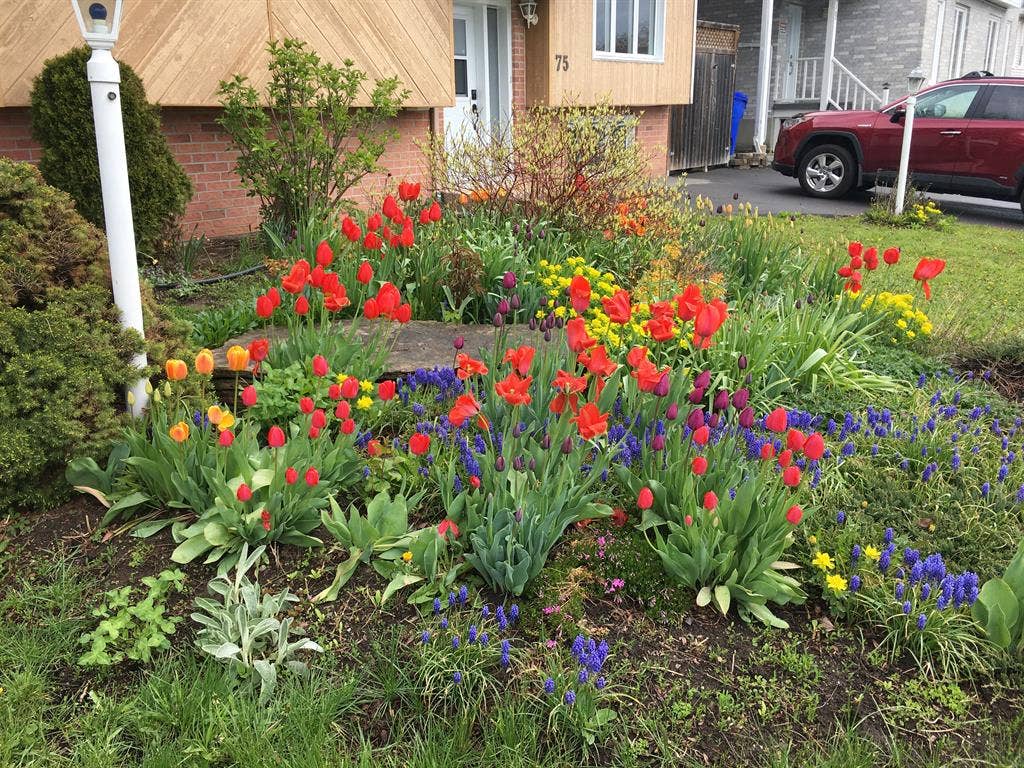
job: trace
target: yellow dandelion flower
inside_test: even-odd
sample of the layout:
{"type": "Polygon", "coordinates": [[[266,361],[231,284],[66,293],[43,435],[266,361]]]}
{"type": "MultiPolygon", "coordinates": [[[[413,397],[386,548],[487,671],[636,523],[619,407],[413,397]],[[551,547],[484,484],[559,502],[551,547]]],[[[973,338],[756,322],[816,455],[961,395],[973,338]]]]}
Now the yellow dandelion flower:
{"type": "Polygon", "coordinates": [[[367,410],[373,406],[373,400],[368,396],[364,395],[359,398],[356,402],[357,409],[362,410],[367,410]]]}
{"type": "Polygon", "coordinates": [[[824,571],[832,570],[835,566],[834,562],[829,554],[824,552],[818,552],[812,560],[812,565],[824,571]]]}
{"type": "Polygon", "coordinates": [[[863,549],[864,556],[870,560],[874,561],[878,561],[881,553],[878,549],[873,546],[868,545],[863,549]]]}
{"type": "Polygon", "coordinates": [[[827,587],[837,593],[846,591],[848,584],[847,579],[837,574],[830,574],[826,576],[826,583],[827,587]]]}

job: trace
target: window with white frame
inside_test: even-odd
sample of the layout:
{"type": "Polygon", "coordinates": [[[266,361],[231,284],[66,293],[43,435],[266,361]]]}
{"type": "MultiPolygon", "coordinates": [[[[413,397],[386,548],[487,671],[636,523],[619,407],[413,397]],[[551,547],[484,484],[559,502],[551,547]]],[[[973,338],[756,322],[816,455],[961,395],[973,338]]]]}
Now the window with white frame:
{"type": "Polygon", "coordinates": [[[991,72],[996,72],[997,68],[996,58],[997,54],[1000,20],[998,17],[990,17],[988,21],[987,29],[984,65],[984,69],[991,72]]]}
{"type": "Polygon", "coordinates": [[[949,71],[949,78],[957,78],[963,74],[962,69],[964,60],[969,18],[969,8],[958,3],[954,9],[952,44],[949,71]]]}
{"type": "Polygon", "coordinates": [[[594,58],[657,60],[662,58],[664,45],[665,0],[594,0],[594,58]]]}
{"type": "Polygon", "coordinates": [[[1015,67],[1024,67],[1024,17],[1018,23],[1016,47],[1015,67]]]}

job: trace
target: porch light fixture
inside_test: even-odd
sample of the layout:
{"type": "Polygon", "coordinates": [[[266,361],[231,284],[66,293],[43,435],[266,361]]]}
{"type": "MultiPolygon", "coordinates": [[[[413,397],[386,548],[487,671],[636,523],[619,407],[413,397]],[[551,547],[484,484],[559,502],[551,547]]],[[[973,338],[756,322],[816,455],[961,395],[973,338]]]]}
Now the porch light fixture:
{"type": "Polygon", "coordinates": [[[905,101],[903,134],[899,169],[897,178],[896,199],[894,208],[896,215],[902,214],[905,205],[906,189],[908,179],[910,154],[917,100],[917,94],[927,78],[921,68],[915,68],[908,76],[909,95],[905,101]]]}
{"type": "MultiPolygon", "coordinates": [[[[114,302],[120,311],[123,326],[143,336],[143,319],[120,96],[120,70],[111,53],[119,34],[123,0],[108,0],[101,2],[86,0],[71,0],[71,5],[85,41],[93,51],[87,65],[87,77],[90,85],[104,214],[114,302]]],[[[126,398],[128,409],[137,417],[147,405],[146,379],[141,378],[131,386],[126,398]]],[[[133,362],[141,375],[148,363],[144,352],[134,357],[133,362]]]]}
{"type": "Polygon", "coordinates": [[[520,0],[519,4],[519,8],[528,28],[538,23],[539,19],[536,12],[537,8],[537,4],[536,0],[520,0]]]}

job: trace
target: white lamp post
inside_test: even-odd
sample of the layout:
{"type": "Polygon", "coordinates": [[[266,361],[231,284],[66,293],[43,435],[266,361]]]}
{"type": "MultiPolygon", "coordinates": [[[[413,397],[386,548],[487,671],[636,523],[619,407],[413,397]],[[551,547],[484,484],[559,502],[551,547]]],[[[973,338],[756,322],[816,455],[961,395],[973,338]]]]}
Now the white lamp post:
{"type": "MultiPolygon", "coordinates": [[[[119,88],[120,78],[119,66],[110,53],[118,37],[123,1],[91,2],[87,0],[72,0],[71,4],[84,38],[93,51],[86,68],[91,91],[97,150],[114,301],[122,316],[122,324],[144,336],[142,308],[119,88]]],[[[140,378],[130,389],[127,399],[129,410],[137,417],[147,405],[146,380],[140,378]]],[[[141,353],[132,360],[141,372],[147,365],[146,353],[141,353]]]]}
{"type": "Polygon", "coordinates": [[[921,68],[915,68],[908,77],[909,95],[905,103],[903,137],[896,192],[895,211],[896,215],[901,215],[904,209],[914,119],[916,110],[917,94],[925,80],[925,76],[921,68]]]}

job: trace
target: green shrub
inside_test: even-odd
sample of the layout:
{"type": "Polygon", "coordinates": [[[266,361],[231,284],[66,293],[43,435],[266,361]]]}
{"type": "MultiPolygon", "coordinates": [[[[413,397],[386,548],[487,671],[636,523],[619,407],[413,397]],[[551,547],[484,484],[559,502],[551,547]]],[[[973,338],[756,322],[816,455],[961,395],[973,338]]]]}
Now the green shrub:
{"type": "Polygon", "coordinates": [[[263,95],[241,74],[220,83],[219,93],[225,110],[219,122],[239,149],[237,172],[250,193],[261,198],[263,219],[285,229],[307,220],[311,213],[321,215],[337,210],[342,194],[366,175],[377,169],[377,163],[394,131],[382,130],[382,122],[395,116],[409,92],[400,88],[397,78],[378,79],[371,90],[364,85],[368,76],[347,59],[340,68],[324,61],[302,41],[286,38],[282,43],[270,42],[269,80],[263,95]],[[353,103],[363,95],[369,95],[370,108],[353,108],[353,103]]]}
{"type": "Polygon", "coordinates": [[[115,406],[118,390],[134,377],[130,359],[140,346],[138,337],[120,328],[118,314],[112,303],[101,234],[77,215],[69,196],[44,184],[37,170],[28,164],[0,159],[0,423],[0,510],[14,506],[47,505],[57,501],[63,486],[63,465],[75,454],[94,454],[107,448],[119,429],[120,420],[115,406]]]}
{"type": "MultiPolygon", "coordinates": [[[[86,65],[90,55],[89,48],[81,47],[47,61],[34,82],[31,97],[32,133],[43,148],[39,168],[48,183],[69,193],[74,200],[79,213],[92,224],[103,228],[103,210],[90,90],[86,75],[86,65]]],[[[156,246],[183,212],[192,194],[192,183],[174,158],[161,132],[159,107],[148,103],[142,82],[130,67],[122,63],[120,88],[134,227],[139,249],[148,251],[156,246]]]]}

